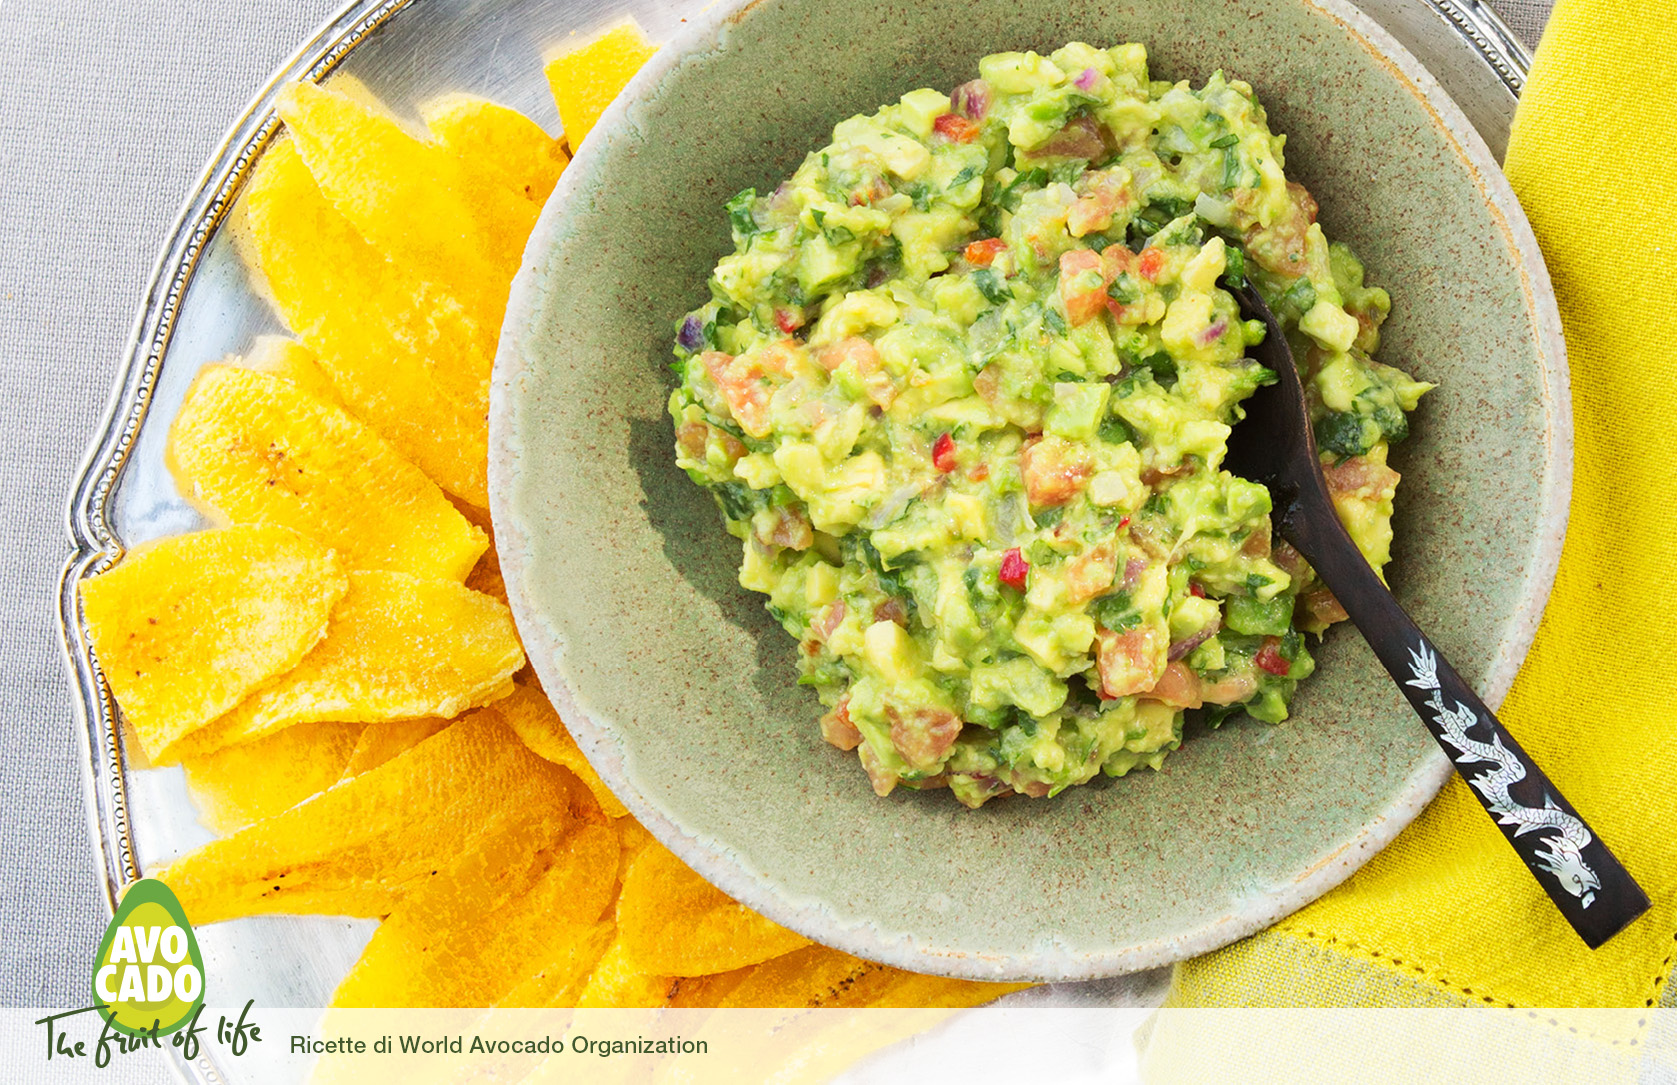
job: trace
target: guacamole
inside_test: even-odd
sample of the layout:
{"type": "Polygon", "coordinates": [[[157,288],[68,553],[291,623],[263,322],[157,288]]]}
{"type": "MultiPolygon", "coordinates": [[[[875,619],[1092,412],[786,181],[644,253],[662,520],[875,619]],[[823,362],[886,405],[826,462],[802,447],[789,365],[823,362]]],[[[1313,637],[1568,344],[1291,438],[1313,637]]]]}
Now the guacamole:
{"type": "Polygon", "coordinates": [[[672,412],[679,465],[716,496],[729,531],[744,543],[740,584],[768,595],[768,610],[796,640],[800,675],[828,707],[821,734],[858,756],[876,791],[946,786],[970,808],[1009,791],[1037,797],[1162,760],[1181,744],[1185,709],[1201,709],[1212,726],[1235,711],[1276,723],[1313,662],[1304,638],[1345,615],[1296,552],[1272,536],[1268,491],[1220,468],[1241,401],[1275,376],[1247,356],[1263,334],[1218,282],[1251,280],[1280,317],[1299,361],[1337,510],[1376,569],[1388,561],[1395,474],[1385,460],[1427,385],[1372,359],[1390,303],[1348,249],[1325,238],[1310,194],[1284,176],[1283,147],[1248,85],[1215,73],[1203,87],[1150,80],[1144,47],[1070,44],[1050,54],[996,53],[953,93],[917,89],[871,115],[850,118],[778,189],[742,192],[725,205],[736,249],[715,266],[708,302],[678,323],[672,412]]]}

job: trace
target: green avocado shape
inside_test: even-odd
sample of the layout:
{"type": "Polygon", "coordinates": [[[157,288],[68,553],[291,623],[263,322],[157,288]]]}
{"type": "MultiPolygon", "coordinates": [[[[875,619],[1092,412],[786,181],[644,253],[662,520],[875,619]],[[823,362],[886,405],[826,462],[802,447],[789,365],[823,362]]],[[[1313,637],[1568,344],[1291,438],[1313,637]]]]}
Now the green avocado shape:
{"type": "Polygon", "coordinates": [[[148,877],[130,885],[106,930],[95,957],[92,982],[93,998],[111,1027],[130,1036],[164,1036],[186,1025],[205,1001],[204,961],[190,924],[178,899],[163,882],[148,877]]]}

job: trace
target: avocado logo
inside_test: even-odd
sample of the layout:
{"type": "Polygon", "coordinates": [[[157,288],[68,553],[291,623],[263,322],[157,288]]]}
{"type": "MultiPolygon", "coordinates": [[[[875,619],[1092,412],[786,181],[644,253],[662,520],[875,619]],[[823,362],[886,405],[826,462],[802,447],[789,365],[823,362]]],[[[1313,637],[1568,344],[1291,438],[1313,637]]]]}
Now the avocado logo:
{"type": "Polygon", "coordinates": [[[185,1026],[204,1002],[204,972],[202,956],[191,927],[177,898],[163,882],[148,877],[129,886],[103,937],[94,962],[93,996],[111,1027],[130,1036],[161,1036],[185,1026]]]}

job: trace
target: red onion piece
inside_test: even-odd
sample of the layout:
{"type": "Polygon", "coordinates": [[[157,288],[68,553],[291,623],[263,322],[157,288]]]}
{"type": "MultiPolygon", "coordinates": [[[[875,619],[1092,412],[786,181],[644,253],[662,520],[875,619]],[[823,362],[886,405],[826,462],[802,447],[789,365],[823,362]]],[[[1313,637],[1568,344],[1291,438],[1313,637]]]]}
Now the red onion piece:
{"type": "Polygon", "coordinates": [[[1183,657],[1216,634],[1220,627],[1220,623],[1214,622],[1184,639],[1170,645],[1167,654],[1167,659],[1173,662],[1183,657]]]}
{"type": "Polygon", "coordinates": [[[957,86],[951,94],[952,108],[972,120],[982,121],[988,113],[991,103],[991,94],[987,83],[980,79],[957,86]]]}

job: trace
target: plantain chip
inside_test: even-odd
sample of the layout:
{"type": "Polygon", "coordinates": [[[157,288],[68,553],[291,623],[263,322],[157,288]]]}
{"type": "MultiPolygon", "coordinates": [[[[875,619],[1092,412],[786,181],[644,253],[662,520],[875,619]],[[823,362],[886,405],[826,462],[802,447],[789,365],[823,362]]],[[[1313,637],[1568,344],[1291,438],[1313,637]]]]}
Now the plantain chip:
{"type": "Polygon", "coordinates": [[[768,920],[716,889],[666,848],[654,841],[644,846],[627,869],[617,911],[618,943],[625,963],[645,973],[674,976],[699,976],[729,971],[776,957],[809,944],[809,940],[768,920]]]}
{"type": "Polygon", "coordinates": [[[447,492],[480,509],[487,506],[487,386],[499,323],[484,328],[452,295],[384,259],[327,201],[288,138],[265,151],[239,207],[234,238],[246,264],[255,270],[281,318],[314,354],[345,406],[387,440],[447,492]]]}
{"type": "Polygon", "coordinates": [[[579,936],[549,950],[545,962],[534,966],[530,973],[496,1003],[497,1008],[541,1008],[574,1006],[592,973],[613,940],[616,928],[610,920],[603,920],[579,936]]]}
{"type": "Polygon", "coordinates": [[[539,755],[576,773],[611,818],[624,817],[629,812],[604,783],[587,760],[550,702],[537,686],[519,684],[511,695],[495,704],[498,711],[529,748],[539,755]]]}
{"type": "Polygon", "coordinates": [[[677,977],[649,972],[637,965],[630,957],[619,931],[616,938],[598,961],[577,994],[576,1006],[580,1008],[654,1008],[668,1006],[677,989],[677,977]]]}
{"type": "Polygon", "coordinates": [[[88,636],[108,684],[148,757],[154,763],[177,742],[234,707],[262,685],[294,668],[325,636],[333,608],[350,588],[340,559],[327,548],[282,526],[242,526],[166,538],[134,548],[113,569],[82,582],[81,595],[88,636]]]}
{"type": "Polygon", "coordinates": [[[525,663],[508,608],[453,581],[418,578],[401,573],[358,571],[349,574],[350,590],[333,614],[327,637],[292,670],[180,744],[183,752],[198,753],[255,738],[283,727],[322,719],[366,723],[432,717],[449,718],[512,692],[512,675],[525,663]]]}
{"type": "Polygon", "coordinates": [[[480,329],[491,335],[498,333],[510,284],[522,257],[523,236],[513,248],[506,240],[521,222],[524,236],[534,224],[533,204],[508,186],[474,184],[457,155],[446,146],[416,138],[385,111],[372,109],[355,97],[309,83],[293,83],[282,89],[275,104],[301,157],[326,198],[375,250],[422,281],[447,285],[480,329]]]}
{"type": "Polygon", "coordinates": [[[419,110],[434,140],[456,156],[466,197],[483,207],[504,210],[507,218],[487,220],[491,246],[498,253],[521,254],[537,217],[569,160],[561,145],[532,120],[517,111],[471,95],[455,93],[422,104],[419,110]],[[521,199],[507,203],[478,193],[491,189],[509,191],[521,199]]]}
{"type": "Polygon", "coordinates": [[[1031,985],[967,981],[922,975],[872,962],[824,946],[812,945],[765,962],[752,969],[715,1004],[727,1008],[772,1008],[795,1007],[828,1008],[900,1007],[905,1008],[957,1008],[982,1004],[1031,985]]]}
{"type": "Polygon", "coordinates": [[[464,579],[488,546],[487,535],[458,513],[436,484],[373,431],[331,402],[324,402],[277,375],[213,364],[198,373],[170,429],[168,460],[182,494],[238,523],[273,523],[288,527],[337,550],[349,568],[403,572],[426,578],[464,579]]]}
{"type": "MultiPolygon", "coordinates": [[[[342,769],[341,776],[346,779],[382,765],[446,727],[452,721],[434,717],[419,719],[384,721],[367,724],[363,727],[342,769]]],[[[283,734],[296,728],[287,728],[277,733],[283,734]]]]}
{"type": "MultiPolygon", "coordinates": [[[[417,888],[391,912],[334,994],[333,1007],[407,1006],[412,1007],[488,1006],[498,1002],[533,972],[587,942],[615,892],[619,846],[615,831],[596,810],[592,821],[582,821],[559,840],[535,841],[530,862],[514,868],[490,860],[485,852],[464,852],[455,867],[417,888]]],[[[519,825],[514,832],[528,832],[529,825],[519,825]]]]}
{"type": "Polygon", "coordinates": [[[331,379],[321,367],[313,351],[292,338],[276,335],[263,335],[255,338],[242,361],[245,366],[259,372],[270,373],[291,382],[304,392],[319,400],[341,406],[342,402],[331,379]]]}
{"type": "Polygon", "coordinates": [[[1032,987],[1027,983],[980,982],[927,975],[891,968],[886,970],[889,975],[882,988],[875,989],[867,1006],[881,1008],[965,1008],[984,1004],[1010,993],[1032,987]]]}
{"type": "Polygon", "coordinates": [[[509,602],[500,564],[491,532],[489,546],[477,564],[467,576],[465,580],[466,585],[473,590],[495,598],[504,604],[509,602]]]}
{"type": "Polygon", "coordinates": [[[556,103],[567,143],[573,154],[608,105],[658,48],[646,41],[638,23],[628,17],[576,50],[556,56],[545,64],[545,72],[556,103]]]}
{"type": "Polygon", "coordinates": [[[346,781],[290,809],[180,857],[153,875],[168,883],[195,924],[266,913],[384,916],[416,889],[441,875],[459,856],[474,855],[488,869],[521,867],[542,844],[564,833],[576,820],[573,776],[527,751],[492,709],[470,715],[381,766],[346,781]]]}
{"type": "Polygon", "coordinates": [[[359,724],[320,722],[288,728],[252,742],[228,747],[182,761],[188,791],[199,811],[199,822],[224,835],[284,811],[338,782],[364,728],[359,724]]]}

